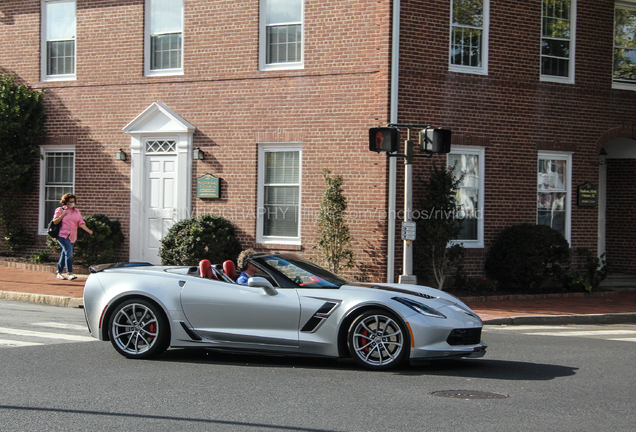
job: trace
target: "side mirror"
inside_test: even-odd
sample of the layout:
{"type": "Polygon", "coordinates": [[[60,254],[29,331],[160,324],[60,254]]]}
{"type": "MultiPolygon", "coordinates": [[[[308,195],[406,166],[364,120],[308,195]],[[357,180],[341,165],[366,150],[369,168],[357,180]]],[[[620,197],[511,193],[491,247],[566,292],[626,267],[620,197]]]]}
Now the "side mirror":
{"type": "Polygon", "coordinates": [[[274,295],[278,294],[277,290],[273,286],[268,280],[262,277],[253,277],[248,279],[248,286],[253,287],[259,287],[263,289],[266,293],[270,295],[274,295]]]}

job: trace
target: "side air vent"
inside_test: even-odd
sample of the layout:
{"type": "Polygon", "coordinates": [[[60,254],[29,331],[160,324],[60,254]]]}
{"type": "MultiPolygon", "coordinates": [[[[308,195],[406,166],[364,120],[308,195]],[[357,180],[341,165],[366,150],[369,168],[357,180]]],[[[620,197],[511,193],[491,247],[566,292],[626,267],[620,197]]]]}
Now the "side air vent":
{"type": "Polygon", "coordinates": [[[196,340],[198,341],[202,340],[202,338],[192,330],[186,326],[187,325],[183,322],[180,322],[181,325],[184,330],[192,340],[196,340]]]}
{"type": "Polygon", "coordinates": [[[305,324],[301,330],[301,332],[305,332],[310,333],[317,331],[320,326],[335,310],[339,305],[339,303],[333,302],[325,302],[314,314],[305,324]]]}

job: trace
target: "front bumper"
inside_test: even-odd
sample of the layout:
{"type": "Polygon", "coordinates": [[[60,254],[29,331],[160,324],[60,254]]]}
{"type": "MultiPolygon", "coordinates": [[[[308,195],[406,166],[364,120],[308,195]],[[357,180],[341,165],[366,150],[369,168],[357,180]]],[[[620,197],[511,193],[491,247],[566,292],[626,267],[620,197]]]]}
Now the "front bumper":
{"type": "Polygon", "coordinates": [[[409,326],[412,330],[412,344],[409,358],[411,362],[424,361],[448,358],[477,358],[485,356],[487,346],[481,339],[482,322],[477,318],[464,313],[458,314],[452,314],[445,311],[447,315],[446,319],[433,318],[416,315],[407,318],[409,326]]]}
{"type": "Polygon", "coordinates": [[[416,364],[419,362],[426,362],[432,360],[466,358],[479,358],[485,356],[487,345],[482,342],[478,346],[464,347],[452,347],[448,350],[420,349],[412,348],[411,351],[410,364],[416,364]]]}

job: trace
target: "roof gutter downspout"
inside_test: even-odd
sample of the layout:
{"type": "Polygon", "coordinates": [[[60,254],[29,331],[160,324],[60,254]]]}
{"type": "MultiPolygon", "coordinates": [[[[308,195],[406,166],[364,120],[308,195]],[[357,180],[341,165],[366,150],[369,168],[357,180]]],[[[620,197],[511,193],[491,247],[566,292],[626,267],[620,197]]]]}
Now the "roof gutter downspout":
{"type": "MultiPolygon", "coordinates": [[[[390,123],[394,124],[398,124],[398,88],[399,80],[400,18],[401,0],[393,0],[392,37],[391,75],[390,88],[390,123]]],[[[389,179],[388,202],[388,228],[387,251],[387,283],[394,283],[395,263],[396,208],[396,188],[397,158],[389,157],[389,179]]]]}

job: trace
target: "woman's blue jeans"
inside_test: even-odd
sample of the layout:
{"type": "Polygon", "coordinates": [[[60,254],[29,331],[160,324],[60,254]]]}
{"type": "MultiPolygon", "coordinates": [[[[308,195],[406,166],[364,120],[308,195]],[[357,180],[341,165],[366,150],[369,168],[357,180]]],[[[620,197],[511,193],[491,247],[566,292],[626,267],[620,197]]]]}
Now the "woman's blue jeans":
{"type": "Polygon", "coordinates": [[[64,238],[58,237],[57,241],[60,245],[62,247],[62,251],[60,257],[57,268],[57,273],[62,273],[64,267],[66,267],[68,273],[72,273],[73,249],[73,245],[68,238],[64,238]]]}

